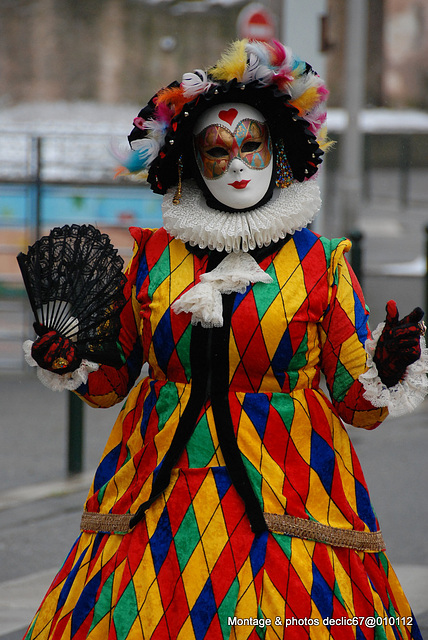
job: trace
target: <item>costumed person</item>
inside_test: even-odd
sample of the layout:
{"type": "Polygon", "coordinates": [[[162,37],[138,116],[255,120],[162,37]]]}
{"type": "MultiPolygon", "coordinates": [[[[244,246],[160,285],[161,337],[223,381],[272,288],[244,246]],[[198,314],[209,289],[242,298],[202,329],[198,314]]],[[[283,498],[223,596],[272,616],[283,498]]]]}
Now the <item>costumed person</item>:
{"type": "Polygon", "coordinates": [[[406,598],[385,554],[385,545],[356,453],[343,423],[372,430],[388,416],[408,412],[423,400],[427,391],[427,354],[423,338],[422,311],[417,308],[401,321],[394,301],[388,302],[386,321],[370,336],[367,311],[359,285],[344,256],[351,246],[347,239],[329,240],[308,229],[321,203],[315,176],[326,145],[326,86],[312,68],[279,42],[265,43],[243,41],[235,42],[212,69],[195,71],[159,91],[139,113],[129,138],[132,152],[125,162],[128,172],[146,171],[153,192],[163,194],[163,227],[157,230],[131,228],[136,247],[128,268],[119,338],[124,363],[115,367],[79,361],[58,333],[50,332],[27,345],[28,361],[38,365],[45,383],[73,388],[91,406],[105,407],[126,400],[111,433],[88,496],[81,521],[81,533],[50,588],[26,635],[27,640],[249,639],[421,639],[421,635],[406,598]],[[145,362],[150,366],[148,376],[136,383],[145,362]],[[65,371],[52,368],[59,357],[66,361],[65,371]],[[323,373],[330,397],[319,387],[323,373]]]}

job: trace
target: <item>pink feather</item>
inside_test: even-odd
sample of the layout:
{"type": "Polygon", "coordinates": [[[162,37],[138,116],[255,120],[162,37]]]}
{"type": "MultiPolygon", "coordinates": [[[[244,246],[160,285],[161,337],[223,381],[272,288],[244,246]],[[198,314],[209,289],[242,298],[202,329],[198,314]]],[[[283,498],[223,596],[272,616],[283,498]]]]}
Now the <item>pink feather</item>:
{"type": "Polygon", "coordinates": [[[327,100],[328,96],[329,96],[329,92],[325,85],[321,85],[317,88],[318,92],[319,97],[320,95],[320,100],[323,101],[327,100]]]}
{"type": "Polygon", "coordinates": [[[135,117],[133,121],[133,125],[142,130],[144,130],[144,126],[145,120],[141,117],[135,117]]]}
{"type": "Polygon", "coordinates": [[[160,121],[166,125],[169,125],[173,115],[173,113],[169,106],[165,102],[161,102],[157,104],[155,111],[155,118],[160,121]]]}
{"type": "Polygon", "coordinates": [[[272,40],[271,47],[273,51],[272,64],[274,66],[279,67],[283,66],[287,59],[289,52],[286,47],[276,40],[272,40]]]}
{"type": "Polygon", "coordinates": [[[283,85],[288,84],[294,80],[294,78],[292,74],[290,69],[284,68],[278,72],[274,74],[274,78],[280,89],[283,85]]]}

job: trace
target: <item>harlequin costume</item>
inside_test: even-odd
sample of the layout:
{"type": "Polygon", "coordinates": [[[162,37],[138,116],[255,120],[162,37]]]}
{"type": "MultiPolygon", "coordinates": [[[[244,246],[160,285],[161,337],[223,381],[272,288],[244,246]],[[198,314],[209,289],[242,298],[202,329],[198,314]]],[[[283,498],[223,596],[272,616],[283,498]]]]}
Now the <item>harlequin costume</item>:
{"type": "MultiPolygon", "coordinates": [[[[351,246],[347,240],[327,240],[306,228],[319,207],[318,187],[312,178],[321,159],[324,87],[317,75],[281,45],[251,44],[241,42],[209,73],[187,74],[166,101],[153,100],[139,115],[130,142],[140,141],[128,165],[146,164],[153,190],[164,192],[164,227],[157,230],[133,228],[134,254],[126,273],[126,304],[121,316],[120,343],[126,363],[120,368],[82,364],[78,371],[64,376],[40,369],[44,382],[73,389],[92,406],[109,406],[126,398],[97,469],[81,521],[81,533],[38,611],[25,638],[153,639],[340,638],[421,638],[413,614],[386,556],[385,547],[360,465],[343,423],[372,430],[389,414],[420,402],[426,393],[426,352],[407,366],[406,375],[390,388],[383,383],[376,368],[376,335],[370,337],[362,291],[344,256],[351,246]],[[192,158],[179,139],[187,136],[193,109],[203,114],[205,103],[223,105],[236,92],[274,91],[272,114],[279,94],[289,113],[296,149],[285,144],[288,166],[276,167],[277,186],[267,201],[239,212],[214,208],[204,194],[204,186],[187,175],[192,158]],[[156,106],[168,105],[170,121],[156,129],[156,106]],[[296,100],[278,89],[282,82],[296,89],[296,100]],[[136,384],[143,362],[149,364],[149,375],[136,384]],[[233,82],[224,72],[225,61],[234,68],[233,82]],[[325,377],[329,394],[320,389],[321,372],[325,377]]],[[[412,324],[412,319],[399,326],[401,333],[412,324]]],[[[277,144],[275,155],[277,166],[281,147],[277,144]]],[[[398,316],[386,325],[398,325],[398,316]]]]}

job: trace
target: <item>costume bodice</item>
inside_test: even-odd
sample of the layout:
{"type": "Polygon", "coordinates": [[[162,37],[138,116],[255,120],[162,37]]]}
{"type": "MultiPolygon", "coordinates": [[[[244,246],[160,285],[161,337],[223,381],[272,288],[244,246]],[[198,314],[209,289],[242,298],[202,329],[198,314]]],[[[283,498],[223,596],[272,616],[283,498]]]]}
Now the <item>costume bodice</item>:
{"type": "MultiPolygon", "coordinates": [[[[306,229],[296,233],[278,246],[254,257],[273,280],[269,283],[250,284],[243,293],[223,294],[223,326],[206,329],[192,325],[190,313],[175,313],[170,306],[220,260],[222,255],[193,251],[161,229],[155,232],[134,228],[135,253],[128,272],[136,334],[126,325],[127,368],[137,371],[145,359],[149,364],[149,375],[132,390],[114,428],[99,467],[87,505],[88,512],[133,513],[151,497],[154,480],[163,468],[165,455],[176,443],[176,434],[187,419],[186,434],[172,463],[172,483],[184,469],[225,469],[225,442],[221,441],[224,424],[229,422],[242,462],[261,509],[268,513],[284,513],[337,527],[376,531],[377,525],[358,460],[340,417],[350,423],[372,429],[386,414],[365,401],[358,377],[365,368],[364,341],[367,335],[367,315],[361,291],[342,254],[348,248],[347,240],[326,240],[306,229]],[[325,376],[331,399],[318,386],[321,370],[325,376]]],[[[107,383],[103,368],[90,376],[89,388],[107,383]]]]}
{"type": "MultiPolygon", "coordinates": [[[[230,391],[259,392],[289,392],[295,389],[317,386],[319,381],[321,344],[318,326],[328,309],[334,285],[334,272],[338,258],[347,246],[346,241],[337,241],[329,246],[309,231],[305,230],[294,235],[279,249],[260,259],[260,267],[273,278],[271,283],[261,282],[248,286],[246,292],[234,294],[228,343],[228,382],[230,391]]],[[[182,242],[170,238],[162,229],[148,240],[137,274],[137,299],[141,306],[141,333],[144,352],[154,379],[188,383],[192,376],[190,368],[189,349],[191,330],[191,316],[187,313],[175,313],[170,307],[180,295],[196,284],[209,267],[208,251],[202,255],[190,252],[182,242]]]]}

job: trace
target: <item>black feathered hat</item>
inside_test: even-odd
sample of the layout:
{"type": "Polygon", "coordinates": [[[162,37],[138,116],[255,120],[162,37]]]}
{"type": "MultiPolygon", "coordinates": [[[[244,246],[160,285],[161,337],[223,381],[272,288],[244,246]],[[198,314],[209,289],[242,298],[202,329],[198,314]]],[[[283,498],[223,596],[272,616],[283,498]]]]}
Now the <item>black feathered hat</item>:
{"type": "Polygon", "coordinates": [[[194,177],[193,129],[197,119],[210,106],[223,103],[244,103],[252,105],[264,115],[274,142],[282,141],[295,180],[302,182],[315,174],[322,160],[323,150],[328,144],[326,140],[326,100],[328,92],[323,81],[313,70],[309,64],[295,57],[289,48],[275,41],[267,43],[243,40],[233,43],[216,65],[207,71],[199,70],[184,74],[181,83],[175,82],[160,90],[140,112],[134,120],[134,127],[128,138],[132,151],[125,164],[129,173],[148,172],[147,179],[154,193],[165,194],[167,190],[178,183],[178,165],[180,160],[183,179],[194,177]]]}

